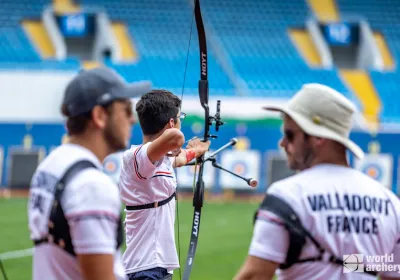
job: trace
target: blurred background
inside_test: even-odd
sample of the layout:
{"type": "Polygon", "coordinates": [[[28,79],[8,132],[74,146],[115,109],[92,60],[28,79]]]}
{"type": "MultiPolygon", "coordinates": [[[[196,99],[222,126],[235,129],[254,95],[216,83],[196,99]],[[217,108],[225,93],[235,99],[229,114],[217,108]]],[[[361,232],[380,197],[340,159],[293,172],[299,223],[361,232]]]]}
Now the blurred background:
{"type": "MultiPolygon", "coordinates": [[[[231,279],[245,258],[252,231],[252,215],[269,184],[294,173],[286,168],[285,157],[277,145],[282,133],[280,115],[261,110],[264,105],[284,102],[306,83],[321,83],[333,87],[353,102],[358,108],[351,137],[367,154],[364,160],[358,161],[348,154],[351,165],[379,181],[399,195],[400,121],[400,73],[396,64],[400,54],[400,0],[200,0],[207,39],[211,114],[215,113],[217,100],[221,100],[221,116],[226,123],[216,133],[219,137],[212,141],[211,149],[215,150],[234,137],[238,139],[237,145],[219,154],[218,161],[222,166],[243,176],[258,179],[259,185],[251,189],[244,181],[215,169],[207,162],[204,177],[207,189],[200,241],[192,279],[231,279]]],[[[168,89],[183,99],[182,111],[188,114],[182,128],[187,139],[203,134],[204,120],[197,89],[200,76],[198,38],[193,15],[194,1],[184,0],[1,0],[0,5],[0,191],[0,228],[0,256],[11,279],[30,279],[31,253],[26,217],[26,195],[33,172],[43,158],[67,139],[60,108],[64,87],[78,71],[102,65],[113,68],[129,82],[143,81],[157,88],[168,89]]],[[[192,213],[191,201],[182,201],[180,228],[183,261],[186,256],[192,213]]],[[[192,192],[194,168],[185,167],[176,171],[180,193],[192,192]]],[[[104,163],[104,172],[117,179],[120,165],[119,154],[104,163]]],[[[132,143],[140,143],[142,136],[139,125],[134,125],[132,143]]]]}

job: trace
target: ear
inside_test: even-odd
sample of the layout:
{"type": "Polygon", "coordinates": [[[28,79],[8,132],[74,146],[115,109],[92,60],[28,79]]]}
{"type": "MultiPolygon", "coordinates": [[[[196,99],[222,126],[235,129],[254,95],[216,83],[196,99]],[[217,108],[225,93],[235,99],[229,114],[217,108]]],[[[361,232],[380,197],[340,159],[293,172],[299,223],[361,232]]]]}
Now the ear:
{"type": "Polygon", "coordinates": [[[100,128],[101,129],[105,128],[107,121],[107,117],[108,117],[106,112],[105,109],[100,106],[95,106],[92,111],[92,119],[94,124],[96,128],[100,128]]]}
{"type": "Polygon", "coordinates": [[[313,145],[317,146],[318,147],[325,145],[325,144],[327,141],[327,139],[319,137],[312,137],[313,145]]]}
{"type": "Polygon", "coordinates": [[[175,126],[174,120],[171,118],[168,122],[164,127],[165,131],[167,129],[174,128],[175,126]]]}
{"type": "Polygon", "coordinates": [[[174,120],[175,119],[171,118],[168,123],[168,128],[174,128],[175,126],[174,120]]]}

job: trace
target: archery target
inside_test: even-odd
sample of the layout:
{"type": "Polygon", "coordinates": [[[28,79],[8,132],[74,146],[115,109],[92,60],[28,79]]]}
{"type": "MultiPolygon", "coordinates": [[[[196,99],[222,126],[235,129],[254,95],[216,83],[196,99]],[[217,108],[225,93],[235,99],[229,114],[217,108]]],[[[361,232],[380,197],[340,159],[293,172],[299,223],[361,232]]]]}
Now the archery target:
{"type": "Polygon", "coordinates": [[[119,177],[120,175],[122,162],[123,152],[117,152],[106,157],[103,162],[103,172],[108,176],[117,184],[119,183],[119,177]]]}
{"type": "MultiPolygon", "coordinates": [[[[245,150],[241,151],[235,150],[230,150],[222,153],[221,158],[221,166],[237,174],[246,178],[251,178],[255,179],[259,181],[259,177],[261,160],[261,155],[258,151],[252,150],[245,150]]],[[[220,183],[223,188],[232,189],[253,189],[242,179],[238,178],[233,175],[221,170],[218,170],[220,177],[220,183]]]]}
{"type": "Polygon", "coordinates": [[[367,164],[363,167],[362,172],[366,174],[372,178],[379,181],[382,179],[383,172],[382,167],[377,164],[371,163],[369,164],[367,164]]]}
{"type": "Polygon", "coordinates": [[[393,161],[391,154],[366,154],[362,161],[355,158],[354,163],[354,168],[362,172],[375,180],[379,182],[392,191],[393,161]]]}
{"type": "Polygon", "coordinates": [[[249,167],[248,167],[246,162],[244,161],[240,161],[241,160],[237,161],[233,161],[232,164],[232,166],[228,169],[231,170],[235,173],[239,175],[244,176],[248,173],[247,171],[249,167]]]}
{"type": "Polygon", "coordinates": [[[112,158],[111,159],[105,160],[103,167],[104,167],[104,172],[107,174],[115,174],[117,171],[119,166],[119,162],[116,159],[112,158]]]}

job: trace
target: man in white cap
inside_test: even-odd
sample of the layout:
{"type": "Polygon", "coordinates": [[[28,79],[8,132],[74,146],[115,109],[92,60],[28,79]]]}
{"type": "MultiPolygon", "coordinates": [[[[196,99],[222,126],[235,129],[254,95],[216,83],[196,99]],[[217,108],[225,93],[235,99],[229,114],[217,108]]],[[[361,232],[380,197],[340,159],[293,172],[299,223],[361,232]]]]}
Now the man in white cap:
{"type": "Polygon", "coordinates": [[[255,279],[272,279],[277,271],[280,279],[375,279],[377,274],[383,279],[400,277],[400,266],[387,266],[400,263],[400,202],[394,194],[376,181],[349,166],[346,156],[347,149],[358,158],[363,158],[363,151],[349,139],[353,114],[355,110],[354,105],[334,89],[320,84],[305,84],[286,105],[279,107],[265,107],[264,109],[282,112],[284,120],[284,135],[280,143],[287,155],[289,167],[300,172],[270,185],[264,199],[255,215],[254,231],[247,259],[235,278],[236,280],[255,279]],[[370,259],[374,255],[375,263],[370,259]]]}

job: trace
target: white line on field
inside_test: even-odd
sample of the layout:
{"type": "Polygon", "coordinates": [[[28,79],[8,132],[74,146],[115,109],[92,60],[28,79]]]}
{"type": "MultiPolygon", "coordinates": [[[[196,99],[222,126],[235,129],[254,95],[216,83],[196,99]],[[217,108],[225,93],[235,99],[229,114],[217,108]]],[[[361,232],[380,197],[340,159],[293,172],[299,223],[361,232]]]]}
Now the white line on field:
{"type": "Polygon", "coordinates": [[[20,258],[30,256],[33,254],[33,248],[28,248],[30,249],[19,250],[2,253],[0,254],[0,258],[1,260],[12,259],[20,258]]]}

